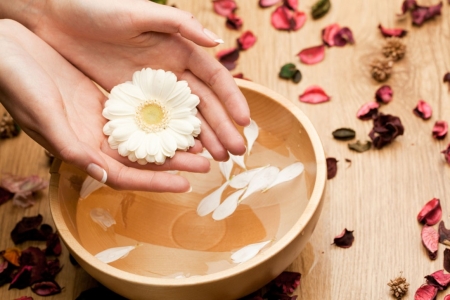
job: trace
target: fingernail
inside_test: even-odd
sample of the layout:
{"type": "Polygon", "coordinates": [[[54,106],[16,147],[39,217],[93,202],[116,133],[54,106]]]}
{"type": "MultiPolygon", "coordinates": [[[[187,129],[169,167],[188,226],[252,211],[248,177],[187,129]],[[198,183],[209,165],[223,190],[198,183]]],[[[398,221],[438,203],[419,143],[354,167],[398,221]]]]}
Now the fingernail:
{"type": "Polygon", "coordinates": [[[204,27],[203,32],[204,32],[206,36],[215,42],[219,44],[223,44],[225,42],[220,38],[216,35],[216,34],[205,28],[204,27]]]}
{"type": "Polygon", "coordinates": [[[192,186],[191,186],[188,191],[184,192],[187,193],[193,192],[191,191],[193,190],[192,186]]]}
{"type": "Polygon", "coordinates": [[[93,163],[89,164],[86,170],[89,175],[95,179],[102,183],[105,183],[107,179],[107,174],[105,170],[99,166],[93,163]]]}

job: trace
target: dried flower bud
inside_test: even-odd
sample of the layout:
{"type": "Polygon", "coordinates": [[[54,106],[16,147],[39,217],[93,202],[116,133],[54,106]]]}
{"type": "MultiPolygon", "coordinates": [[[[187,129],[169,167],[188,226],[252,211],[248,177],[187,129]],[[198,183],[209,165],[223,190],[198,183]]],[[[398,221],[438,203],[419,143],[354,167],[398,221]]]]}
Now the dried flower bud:
{"type": "Polygon", "coordinates": [[[390,286],[390,292],[392,293],[393,297],[397,299],[401,299],[407,294],[409,286],[409,284],[406,280],[406,278],[400,275],[396,278],[390,281],[387,285],[390,286]]]}
{"type": "Polygon", "coordinates": [[[387,38],[385,43],[383,46],[382,51],[385,57],[392,59],[393,61],[397,61],[403,58],[406,52],[406,46],[403,42],[401,38],[397,37],[389,37],[391,38],[387,38]]]}
{"type": "Polygon", "coordinates": [[[371,68],[371,74],[374,79],[380,82],[387,80],[390,76],[392,72],[393,62],[391,59],[376,59],[370,64],[371,68]]]}
{"type": "Polygon", "coordinates": [[[319,0],[311,7],[312,11],[311,12],[313,19],[318,19],[322,17],[328,12],[331,7],[331,3],[330,0],[319,0]]]}

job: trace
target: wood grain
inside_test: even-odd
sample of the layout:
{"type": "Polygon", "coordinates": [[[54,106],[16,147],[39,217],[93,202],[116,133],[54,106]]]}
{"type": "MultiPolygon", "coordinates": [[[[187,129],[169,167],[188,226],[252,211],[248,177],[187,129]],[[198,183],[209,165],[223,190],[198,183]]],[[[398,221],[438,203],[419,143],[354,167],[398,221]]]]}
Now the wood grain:
{"type": "MultiPolygon", "coordinates": [[[[440,16],[420,27],[413,27],[409,16],[400,21],[396,15],[400,10],[402,0],[359,1],[355,0],[332,0],[332,10],[320,20],[312,20],[308,14],[315,0],[302,0],[299,9],[307,12],[308,18],[303,28],[296,32],[277,32],[270,24],[270,15],[274,8],[260,9],[256,0],[239,0],[237,13],[245,20],[241,32],[229,30],[224,25],[226,19],[213,13],[211,1],[178,0],[168,2],[191,12],[208,28],[224,39],[226,44],[207,51],[212,55],[219,49],[234,47],[236,38],[245,30],[252,30],[259,39],[254,47],[241,53],[238,66],[232,73],[243,72],[246,77],[285,96],[306,113],[316,128],[322,140],[327,155],[339,159],[337,176],[328,182],[322,215],[311,239],[301,255],[294,261],[289,269],[302,273],[301,285],[295,293],[302,299],[389,299],[388,281],[403,272],[411,286],[407,299],[413,299],[414,292],[424,281],[424,276],[443,268],[442,263],[444,246],[440,245],[437,261],[430,261],[421,244],[420,235],[421,225],[417,223],[416,216],[423,204],[434,197],[440,198],[443,209],[443,220],[450,225],[450,169],[440,153],[450,141],[450,136],[439,142],[431,138],[431,130],[436,119],[450,121],[450,92],[441,77],[450,70],[450,5],[445,2],[440,16]],[[380,23],[387,27],[400,27],[408,30],[408,35],[404,38],[407,48],[406,58],[395,64],[393,76],[386,82],[394,89],[394,100],[381,108],[381,112],[400,116],[406,133],[384,149],[360,153],[350,152],[345,142],[333,140],[331,132],[340,127],[351,127],[357,131],[357,139],[366,140],[372,125],[370,121],[361,121],[354,116],[362,104],[373,100],[375,91],[380,85],[370,77],[369,61],[380,56],[383,39],[377,28],[380,23]],[[333,22],[352,29],[356,41],[355,45],[327,49],[324,62],[310,66],[301,64],[295,55],[302,49],[321,43],[320,31],[333,22]],[[298,96],[304,89],[313,84],[321,85],[332,98],[330,102],[318,105],[299,103],[298,96]],[[303,74],[303,80],[297,84],[279,79],[277,75],[280,67],[287,62],[294,62],[303,74]],[[331,245],[334,236],[340,233],[345,227],[355,232],[355,243],[350,249],[341,249],[331,245]],[[415,116],[412,111],[419,99],[425,99],[433,108],[432,119],[425,121],[415,116]]],[[[22,175],[37,174],[48,178],[48,164],[42,149],[24,134],[17,138],[0,142],[0,171],[22,175]]],[[[10,203],[0,206],[0,249],[13,246],[9,234],[14,224],[24,216],[42,213],[45,222],[52,223],[45,192],[36,206],[25,210],[14,207],[10,203]]],[[[63,251],[62,262],[65,266],[56,279],[65,288],[62,294],[45,299],[73,299],[95,283],[82,269],[73,267],[68,261],[67,251],[63,251]]],[[[0,299],[10,299],[32,294],[30,289],[8,291],[6,285],[0,288],[0,299]]],[[[430,5],[438,1],[420,0],[419,4],[430,5]]],[[[445,293],[440,293],[437,299],[443,299],[445,293]]]]}

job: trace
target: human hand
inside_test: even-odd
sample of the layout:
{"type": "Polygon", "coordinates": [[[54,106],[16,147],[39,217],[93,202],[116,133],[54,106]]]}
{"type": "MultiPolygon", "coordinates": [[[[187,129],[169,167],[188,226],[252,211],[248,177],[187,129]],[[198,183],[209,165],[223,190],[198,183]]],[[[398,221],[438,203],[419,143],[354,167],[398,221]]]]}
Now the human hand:
{"type": "Polygon", "coordinates": [[[107,90],[118,84],[131,79],[131,75],[144,67],[159,68],[175,73],[179,79],[187,80],[193,92],[199,96],[201,101],[198,107],[202,121],[202,132],[199,138],[215,159],[225,161],[228,157],[227,150],[236,155],[245,153],[245,143],[228,116],[227,111],[238,125],[246,126],[250,123],[249,110],[244,98],[228,71],[198,45],[209,47],[217,45],[216,36],[212,33],[204,30],[202,26],[191,14],[172,7],[156,4],[146,0],[101,0],[97,1],[83,0],[50,0],[33,2],[44,6],[18,9],[22,13],[11,18],[21,18],[31,11],[37,12],[36,16],[20,22],[26,25],[84,73],[107,90]]]}
{"type": "MultiPolygon", "coordinates": [[[[0,101],[26,133],[57,157],[86,171],[99,182],[103,176],[103,169],[107,172],[108,178],[106,183],[114,188],[153,191],[184,192],[189,189],[189,183],[185,178],[165,172],[153,172],[165,170],[182,170],[192,172],[207,172],[209,168],[209,161],[201,156],[187,152],[181,152],[160,166],[150,164],[143,166],[131,163],[127,158],[122,157],[114,150],[110,149],[106,138],[102,131],[105,121],[101,114],[106,98],[92,82],[92,81],[74,67],[53,49],[30,31],[15,21],[9,20],[0,20],[0,46],[2,53],[0,60],[0,101]]],[[[202,144],[198,141],[190,151],[195,153],[202,150],[202,144]]]]}

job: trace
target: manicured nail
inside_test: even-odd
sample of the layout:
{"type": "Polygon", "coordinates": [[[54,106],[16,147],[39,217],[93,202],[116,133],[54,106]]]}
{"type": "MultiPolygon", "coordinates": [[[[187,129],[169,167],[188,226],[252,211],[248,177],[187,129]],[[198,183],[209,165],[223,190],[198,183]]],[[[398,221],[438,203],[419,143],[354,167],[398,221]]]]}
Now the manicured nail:
{"type": "Polygon", "coordinates": [[[188,191],[184,192],[187,193],[193,192],[191,191],[193,190],[192,186],[191,186],[188,191]]]}
{"type": "Polygon", "coordinates": [[[206,36],[215,42],[219,44],[223,44],[225,42],[220,38],[216,35],[216,34],[205,28],[203,30],[206,36]]]}
{"type": "Polygon", "coordinates": [[[105,183],[107,179],[107,174],[105,170],[99,166],[93,163],[89,164],[86,170],[89,175],[95,179],[102,183],[105,183]]]}

